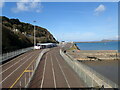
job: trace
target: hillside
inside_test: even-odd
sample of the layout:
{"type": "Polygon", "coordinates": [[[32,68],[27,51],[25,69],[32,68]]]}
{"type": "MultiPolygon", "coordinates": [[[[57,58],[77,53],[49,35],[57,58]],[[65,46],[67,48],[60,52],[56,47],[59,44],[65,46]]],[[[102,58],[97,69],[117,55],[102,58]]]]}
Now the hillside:
{"type": "MultiPolygon", "coordinates": [[[[32,24],[21,22],[17,19],[10,19],[4,16],[0,17],[1,19],[2,17],[2,49],[3,53],[9,51],[11,51],[22,48],[33,46],[33,42],[34,26],[32,24]]],[[[36,28],[36,35],[37,43],[47,43],[51,42],[53,43],[57,43],[56,39],[53,36],[47,29],[37,26],[35,26],[36,28]]]]}

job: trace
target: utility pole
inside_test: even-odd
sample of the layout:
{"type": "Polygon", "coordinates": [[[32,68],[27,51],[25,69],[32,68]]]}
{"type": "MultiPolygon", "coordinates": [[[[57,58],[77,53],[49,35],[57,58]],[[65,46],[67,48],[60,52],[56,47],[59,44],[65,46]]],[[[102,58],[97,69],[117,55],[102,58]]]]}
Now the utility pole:
{"type": "MultiPolygon", "coordinates": [[[[36,46],[36,42],[35,31],[35,24],[34,26],[34,48],[36,46]]],[[[32,21],[35,23],[37,21],[32,21]]]]}

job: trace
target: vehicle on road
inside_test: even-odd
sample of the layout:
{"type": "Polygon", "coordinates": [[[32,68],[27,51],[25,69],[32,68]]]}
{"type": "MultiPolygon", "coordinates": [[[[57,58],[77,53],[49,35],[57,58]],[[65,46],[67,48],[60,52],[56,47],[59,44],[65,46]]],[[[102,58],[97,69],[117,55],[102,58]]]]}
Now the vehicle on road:
{"type": "Polygon", "coordinates": [[[34,45],[34,49],[41,49],[41,46],[39,45],[35,46],[34,45]]]}

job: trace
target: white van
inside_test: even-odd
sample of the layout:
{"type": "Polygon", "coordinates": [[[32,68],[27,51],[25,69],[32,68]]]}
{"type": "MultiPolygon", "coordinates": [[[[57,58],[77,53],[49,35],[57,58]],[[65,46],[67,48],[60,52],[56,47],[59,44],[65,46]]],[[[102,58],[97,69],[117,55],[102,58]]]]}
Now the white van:
{"type": "Polygon", "coordinates": [[[41,46],[39,44],[38,46],[34,46],[34,49],[41,49],[41,46]]]}

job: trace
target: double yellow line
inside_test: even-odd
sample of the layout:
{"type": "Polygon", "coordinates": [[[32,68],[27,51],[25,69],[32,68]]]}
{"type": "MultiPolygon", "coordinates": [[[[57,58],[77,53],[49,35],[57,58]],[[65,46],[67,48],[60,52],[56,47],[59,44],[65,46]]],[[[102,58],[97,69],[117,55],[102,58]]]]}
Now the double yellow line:
{"type": "Polygon", "coordinates": [[[35,60],[36,59],[32,60],[32,61],[25,69],[21,74],[16,80],[10,87],[11,88],[13,88],[15,84],[16,84],[26,71],[29,71],[27,70],[30,66],[35,60]]]}

